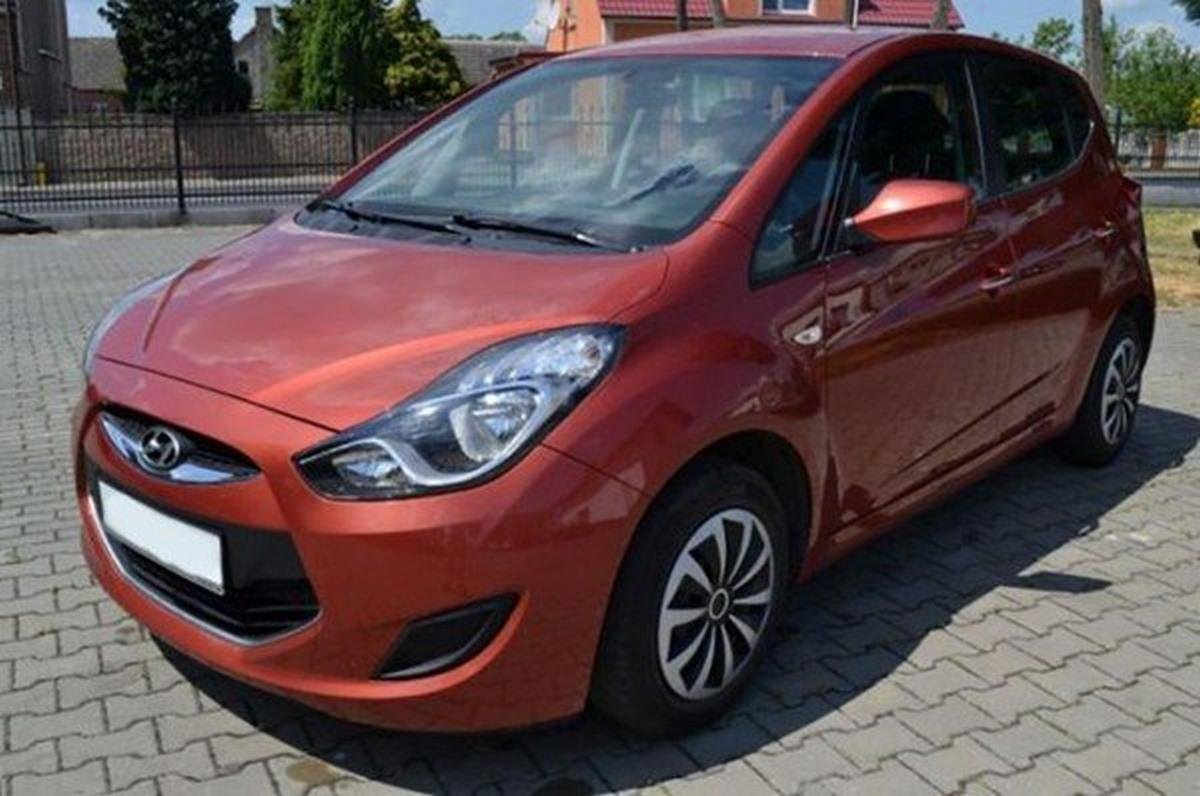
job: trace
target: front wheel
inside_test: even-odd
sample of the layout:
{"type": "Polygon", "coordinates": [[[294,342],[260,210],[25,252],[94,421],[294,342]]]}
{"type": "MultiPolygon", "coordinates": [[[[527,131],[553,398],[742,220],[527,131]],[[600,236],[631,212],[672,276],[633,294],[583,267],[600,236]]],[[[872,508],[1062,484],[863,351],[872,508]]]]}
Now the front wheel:
{"type": "Polygon", "coordinates": [[[1136,327],[1128,317],[1120,315],[1114,323],[1103,345],[1090,379],[1087,392],[1073,425],[1060,442],[1060,450],[1069,461],[1086,466],[1101,467],[1110,463],[1121,452],[1131,435],[1140,401],[1143,365],[1143,345],[1136,327]]]}
{"type": "Polygon", "coordinates": [[[611,603],[594,676],[593,703],[618,723],[645,735],[676,735],[697,729],[721,715],[741,693],[758,662],[782,611],[788,580],[788,548],[783,511],[769,484],[754,470],[719,460],[708,460],[692,467],[663,494],[640,527],[620,574],[611,603]]]}

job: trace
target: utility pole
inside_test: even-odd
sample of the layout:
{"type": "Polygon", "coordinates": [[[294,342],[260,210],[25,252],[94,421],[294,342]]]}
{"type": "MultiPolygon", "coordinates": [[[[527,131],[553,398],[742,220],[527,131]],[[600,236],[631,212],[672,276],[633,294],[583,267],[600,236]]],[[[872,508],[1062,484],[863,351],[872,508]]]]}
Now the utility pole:
{"type": "Polygon", "coordinates": [[[1103,32],[1103,10],[1101,0],[1083,0],[1082,7],[1083,18],[1082,22],[1084,46],[1084,73],[1100,108],[1105,108],[1106,96],[1106,77],[1103,32]]]}
{"type": "Polygon", "coordinates": [[[10,62],[10,70],[12,78],[12,92],[19,161],[19,173],[18,184],[23,187],[29,184],[27,178],[28,166],[23,115],[21,88],[21,59],[19,29],[19,9],[18,0],[7,0],[5,7],[8,15],[10,62]]]}
{"type": "Polygon", "coordinates": [[[844,11],[844,19],[846,26],[852,29],[857,26],[857,20],[858,0],[846,0],[844,11]]]}
{"type": "Polygon", "coordinates": [[[687,12],[688,0],[676,0],[676,21],[677,31],[688,31],[688,14],[687,12]]]}
{"type": "Polygon", "coordinates": [[[949,30],[950,5],[950,0],[937,0],[931,25],[931,28],[938,31],[945,31],[949,30]]]}
{"type": "Polygon", "coordinates": [[[725,0],[709,0],[709,3],[713,20],[713,26],[716,28],[723,28],[728,26],[728,22],[723,4],[725,0]]]}

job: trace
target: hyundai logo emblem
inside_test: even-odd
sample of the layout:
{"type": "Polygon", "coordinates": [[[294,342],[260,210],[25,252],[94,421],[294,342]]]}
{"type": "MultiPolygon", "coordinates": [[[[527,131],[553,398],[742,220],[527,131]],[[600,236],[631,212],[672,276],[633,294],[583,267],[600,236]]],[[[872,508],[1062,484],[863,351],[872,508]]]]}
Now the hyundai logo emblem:
{"type": "Polygon", "coordinates": [[[167,472],[175,468],[183,458],[183,444],[177,435],[170,430],[160,426],[155,426],[146,431],[141,438],[140,447],[137,453],[138,460],[148,469],[158,472],[167,472]]]}

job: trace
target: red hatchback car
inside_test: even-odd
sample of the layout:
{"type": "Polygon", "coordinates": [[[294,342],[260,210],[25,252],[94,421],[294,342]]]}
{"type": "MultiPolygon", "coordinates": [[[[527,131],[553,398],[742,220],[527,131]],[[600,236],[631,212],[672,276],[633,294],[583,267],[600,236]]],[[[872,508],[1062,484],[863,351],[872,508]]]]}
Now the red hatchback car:
{"type": "Polygon", "coordinates": [[[167,643],[229,675],[345,718],[401,729],[473,730],[518,727],[578,714],[587,704],[649,735],[686,732],[721,714],[745,687],[784,608],[788,587],[1031,448],[1056,439],[1070,460],[1095,467],[1112,461],[1131,434],[1155,313],[1136,185],[1122,176],[1098,109],[1076,74],[1031,52],[963,35],[772,27],[661,37],[562,57],[494,83],[435,114],[369,159],[305,209],[131,293],[104,319],[87,347],[87,390],[76,416],[77,487],[88,562],[111,596],[167,643]]]}

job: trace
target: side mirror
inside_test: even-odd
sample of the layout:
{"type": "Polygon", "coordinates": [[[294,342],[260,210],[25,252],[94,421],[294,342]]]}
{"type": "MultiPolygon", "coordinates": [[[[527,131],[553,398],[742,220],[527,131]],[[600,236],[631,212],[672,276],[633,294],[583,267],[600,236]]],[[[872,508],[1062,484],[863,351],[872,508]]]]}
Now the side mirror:
{"type": "Polygon", "coordinates": [[[965,184],[944,181],[901,179],[887,183],[872,203],[847,222],[854,230],[872,240],[884,243],[902,243],[950,237],[968,229],[975,219],[976,207],[973,189],[965,184]]]}

